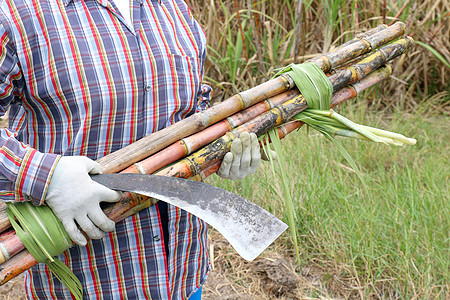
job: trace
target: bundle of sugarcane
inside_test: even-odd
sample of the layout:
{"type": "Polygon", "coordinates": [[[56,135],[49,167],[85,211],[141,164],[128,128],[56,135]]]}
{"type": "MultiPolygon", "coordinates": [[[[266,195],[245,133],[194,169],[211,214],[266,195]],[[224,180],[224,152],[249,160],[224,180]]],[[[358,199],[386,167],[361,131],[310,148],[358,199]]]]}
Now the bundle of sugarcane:
{"type": "MultiPolygon", "coordinates": [[[[104,173],[139,173],[188,178],[192,180],[200,180],[216,172],[224,155],[228,152],[232,141],[245,131],[255,133],[259,136],[276,127],[281,138],[303,125],[303,121],[292,121],[291,118],[307,108],[307,102],[295,86],[293,78],[286,74],[282,75],[246,91],[242,92],[211,108],[191,116],[162,130],[152,134],[120,150],[110,154],[98,160],[104,173]]],[[[382,25],[358,36],[354,39],[328,53],[311,60],[326,74],[333,87],[334,93],[331,100],[331,107],[355,97],[364,90],[388,77],[393,72],[389,62],[404,53],[413,46],[413,41],[410,37],[400,38],[404,33],[405,27],[403,23],[397,23],[389,27],[382,25]]],[[[31,256],[13,230],[5,212],[0,210],[0,286],[37,263],[36,259],[31,256]]],[[[117,222],[155,203],[155,200],[131,193],[125,193],[119,202],[105,206],[104,211],[109,218],[117,222]]]]}

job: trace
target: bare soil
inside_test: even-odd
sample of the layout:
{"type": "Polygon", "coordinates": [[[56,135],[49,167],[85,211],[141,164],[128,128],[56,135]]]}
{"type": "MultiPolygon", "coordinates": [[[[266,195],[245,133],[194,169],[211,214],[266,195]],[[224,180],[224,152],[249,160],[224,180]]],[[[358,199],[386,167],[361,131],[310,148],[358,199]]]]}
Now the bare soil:
{"type": "Polygon", "coordinates": [[[236,253],[225,239],[216,231],[210,230],[211,257],[212,268],[203,290],[204,299],[234,300],[299,299],[362,299],[358,282],[351,276],[342,276],[348,270],[340,270],[333,266],[326,265],[322,262],[313,262],[303,263],[301,269],[287,250],[284,243],[279,241],[270,247],[258,258],[252,262],[245,261],[236,253]]]}
{"type": "Polygon", "coordinates": [[[22,275],[13,279],[4,285],[0,287],[0,300],[25,300],[26,298],[24,287],[24,276],[22,275]]]}

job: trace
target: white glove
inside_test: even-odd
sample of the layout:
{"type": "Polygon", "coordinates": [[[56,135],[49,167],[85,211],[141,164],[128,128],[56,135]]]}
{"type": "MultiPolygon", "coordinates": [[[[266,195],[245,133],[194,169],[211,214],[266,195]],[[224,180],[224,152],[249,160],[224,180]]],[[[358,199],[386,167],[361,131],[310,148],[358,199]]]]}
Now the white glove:
{"type": "Polygon", "coordinates": [[[230,152],[225,155],[221,165],[217,173],[220,177],[227,179],[241,179],[255,172],[260,162],[261,158],[260,147],[257,137],[254,133],[242,132],[240,137],[234,140],[231,145],[230,152]]]}
{"type": "Polygon", "coordinates": [[[121,198],[122,193],[111,190],[93,181],[88,174],[96,174],[101,173],[101,168],[99,164],[89,158],[82,156],[67,156],[61,158],[57,164],[49,184],[47,195],[45,201],[62,223],[71,239],[80,246],[85,246],[87,242],[86,238],[77,227],[77,223],[85,233],[92,239],[101,239],[104,235],[104,231],[112,231],[116,224],[106,216],[101,209],[99,203],[103,201],[108,202],[116,202],[121,198]]]}

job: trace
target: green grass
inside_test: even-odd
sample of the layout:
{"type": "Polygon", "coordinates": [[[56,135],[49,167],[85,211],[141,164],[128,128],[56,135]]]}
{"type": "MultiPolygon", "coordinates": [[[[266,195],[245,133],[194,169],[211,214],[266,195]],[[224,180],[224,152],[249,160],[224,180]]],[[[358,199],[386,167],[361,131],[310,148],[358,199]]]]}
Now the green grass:
{"type": "MultiPolygon", "coordinates": [[[[346,107],[344,114],[357,122],[405,134],[418,140],[417,145],[399,148],[347,139],[341,141],[362,171],[368,190],[364,189],[362,184],[354,174],[333,144],[317,133],[303,128],[287,137],[282,143],[288,162],[284,162],[283,171],[289,178],[289,188],[295,203],[296,224],[300,246],[301,265],[315,260],[341,266],[344,270],[352,270],[362,288],[362,297],[401,298],[444,298],[449,294],[450,270],[450,185],[448,117],[413,114],[395,113],[387,117],[375,112],[366,113],[364,104],[352,109],[346,107]]],[[[283,202],[282,182],[280,176],[273,176],[268,163],[263,163],[257,174],[243,180],[234,182],[218,180],[216,176],[211,178],[213,184],[231,190],[264,207],[287,222],[288,218],[283,202]]],[[[285,239],[290,239],[289,234],[285,234],[285,239]]]]}

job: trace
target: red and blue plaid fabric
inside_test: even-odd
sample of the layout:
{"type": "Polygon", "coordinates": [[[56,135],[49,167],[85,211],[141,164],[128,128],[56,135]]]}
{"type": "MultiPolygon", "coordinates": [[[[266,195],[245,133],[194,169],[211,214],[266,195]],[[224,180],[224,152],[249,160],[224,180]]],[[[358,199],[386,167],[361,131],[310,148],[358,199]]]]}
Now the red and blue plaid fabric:
{"type": "MultiPolygon", "coordinates": [[[[59,155],[82,155],[96,159],[125,146],[150,133],[165,127],[207,107],[211,89],[201,83],[205,53],[205,36],[200,26],[193,18],[185,2],[180,0],[132,0],[130,6],[133,24],[128,26],[112,0],[4,0],[0,5],[0,113],[4,115],[9,108],[9,129],[0,130],[0,196],[3,201],[31,201],[38,205],[43,204],[49,180],[59,155]]],[[[156,205],[118,223],[114,232],[106,235],[103,239],[90,241],[86,247],[73,247],[60,256],[83,283],[85,299],[187,299],[204,283],[209,267],[207,251],[206,223],[175,207],[168,206],[168,236],[164,237],[160,212],[156,205]],[[167,239],[169,252],[164,251],[167,239]]],[[[26,291],[30,299],[73,299],[67,289],[42,265],[37,265],[26,275],[26,291]]]]}

